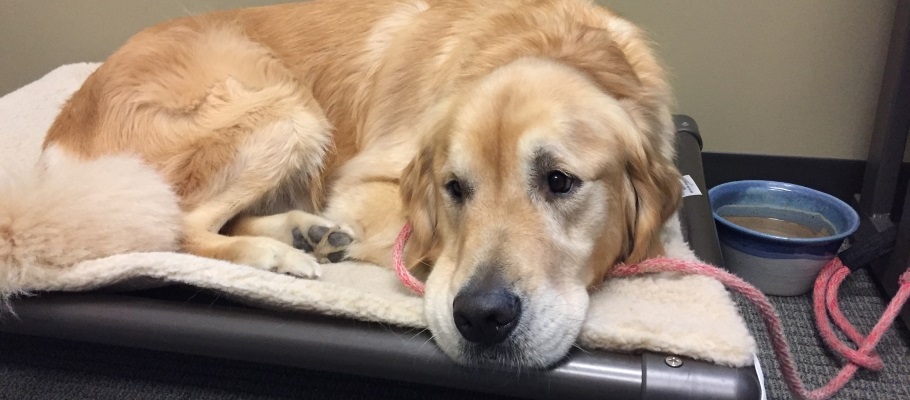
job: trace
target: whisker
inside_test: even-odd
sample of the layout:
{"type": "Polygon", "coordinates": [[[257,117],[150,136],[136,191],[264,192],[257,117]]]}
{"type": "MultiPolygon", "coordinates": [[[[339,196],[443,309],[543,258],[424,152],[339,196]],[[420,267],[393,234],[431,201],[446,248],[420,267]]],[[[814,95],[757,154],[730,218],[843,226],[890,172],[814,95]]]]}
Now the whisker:
{"type": "Polygon", "coordinates": [[[414,339],[416,338],[425,332],[429,331],[429,328],[423,328],[418,331],[413,335],[412,335],[410,339],[414,339]]]}

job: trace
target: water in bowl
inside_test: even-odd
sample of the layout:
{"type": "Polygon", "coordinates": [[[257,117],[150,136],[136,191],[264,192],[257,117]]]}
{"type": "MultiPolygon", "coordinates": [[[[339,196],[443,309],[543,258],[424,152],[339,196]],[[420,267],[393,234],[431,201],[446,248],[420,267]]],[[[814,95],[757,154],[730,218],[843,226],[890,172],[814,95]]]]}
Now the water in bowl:
{"type": "Polygon", "coordinates": [[[826,226],[819,229],[814,229],[798,223],[773,217],[741,216],[728,216],[723,218],[732,223],[742,227],[775,236],[795,238],[816,238],[828,236],[832,234],[826,226]]]}
{"type": "Polygon", "coordinates": [[[753,205],[726,205],[717,209],[717,215],[734,224],[751,230],[778,237],[807,239],[827,237],[837,233],[832,223],[818,213],[803,210],[753,205]]]}

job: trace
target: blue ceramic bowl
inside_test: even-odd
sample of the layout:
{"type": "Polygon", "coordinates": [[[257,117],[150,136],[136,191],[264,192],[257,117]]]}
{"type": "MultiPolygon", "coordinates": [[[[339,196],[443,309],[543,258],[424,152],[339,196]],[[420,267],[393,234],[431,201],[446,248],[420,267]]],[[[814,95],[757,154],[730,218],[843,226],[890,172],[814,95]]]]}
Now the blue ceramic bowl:
{"type": "Polygon", "coordinates": [[[859,218],[856,212],[844,202],[828,194],[797,185],[771,181],[747,180],[719,185],[709,190],[709,196],[726,266],[731,271],[767,294],[789,296],[803,294],[810,291],[820,269],[834,257],[845,239],[859,227],[859,218]]]}

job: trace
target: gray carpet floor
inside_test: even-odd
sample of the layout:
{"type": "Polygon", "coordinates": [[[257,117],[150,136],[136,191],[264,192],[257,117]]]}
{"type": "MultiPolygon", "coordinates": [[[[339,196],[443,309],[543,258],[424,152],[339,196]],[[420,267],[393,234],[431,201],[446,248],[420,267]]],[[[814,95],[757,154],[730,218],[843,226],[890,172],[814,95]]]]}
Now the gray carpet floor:
{"type": "MultiPolygon", "coordinates": [[[[815,327],[811,295],[793,297],[769,297],[785,324],[784,328],[801,377],[809,389],[815,389],[824,385],[840,371],[844,361],[828,350],[815,327]]],[[[879,372],[860,370],[834,399],[910,399],[910,333],[900,322],[896,322],[883,338],[877,348],[885,364],[884,370],[879,372]]],[[[884,310],[886,303],[865,270],[860,270],[847,278],[839,292],[842,311],[861,332],[868,332],[876,322],[884,310]]],[[[769,340],[760,317],[753,307],[740,298],[739,302],[745,318],[759,346],[759,357],[764,369],[769,399],[791,399],[771,349],[769,340]]]]}
{"type": "MultiPolygon", "coordinates": [[[[365,398],[388,399],[492,399],[496,397],[462,391],[259,364],[49,339],[0,334],[0,399],[20,400],[43,399],[165,399],[172,400],[249,399],[262,400],[285,399],[358,399],[365,398]]],[[[815,330],[810,296],[771,298],[786,324],[785,329],[803,379],[810,388],[822,386],[841,369],[842,361],[826,350],[815,330]]],[[[905,327],[897,323],[885,336],[878,348],[887,365],[882,372],[861,371],[835,399],[910,399],[910,335],[905,327]]],[[[844,312],[862,331],[867,331],[884,309],[884,301],[867,275],[860,271],[849,278],[842,289],[841,299],[844,312]]],[[[789,399],[790,395],[781,378],[760,319],[751,306],[742,303],[744,315],[760,345],[760,356],[765,372],[769,399],[789,399]]]]}

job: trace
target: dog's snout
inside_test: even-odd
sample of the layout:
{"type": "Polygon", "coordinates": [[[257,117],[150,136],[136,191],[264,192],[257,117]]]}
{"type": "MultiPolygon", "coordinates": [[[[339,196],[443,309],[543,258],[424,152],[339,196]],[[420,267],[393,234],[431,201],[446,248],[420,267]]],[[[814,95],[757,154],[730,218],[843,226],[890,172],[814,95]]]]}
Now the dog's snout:
{"type": "Polygon", "coordinates": [[[503,289],[481,292],[462,291],[455,298],[453,304],[453,314],[455,325],[463,337],[470,342],[485,344],[493,344],[503,342],[514,329],[518,323],[521,310],[520,299],[512,293],[503,289]]]}

